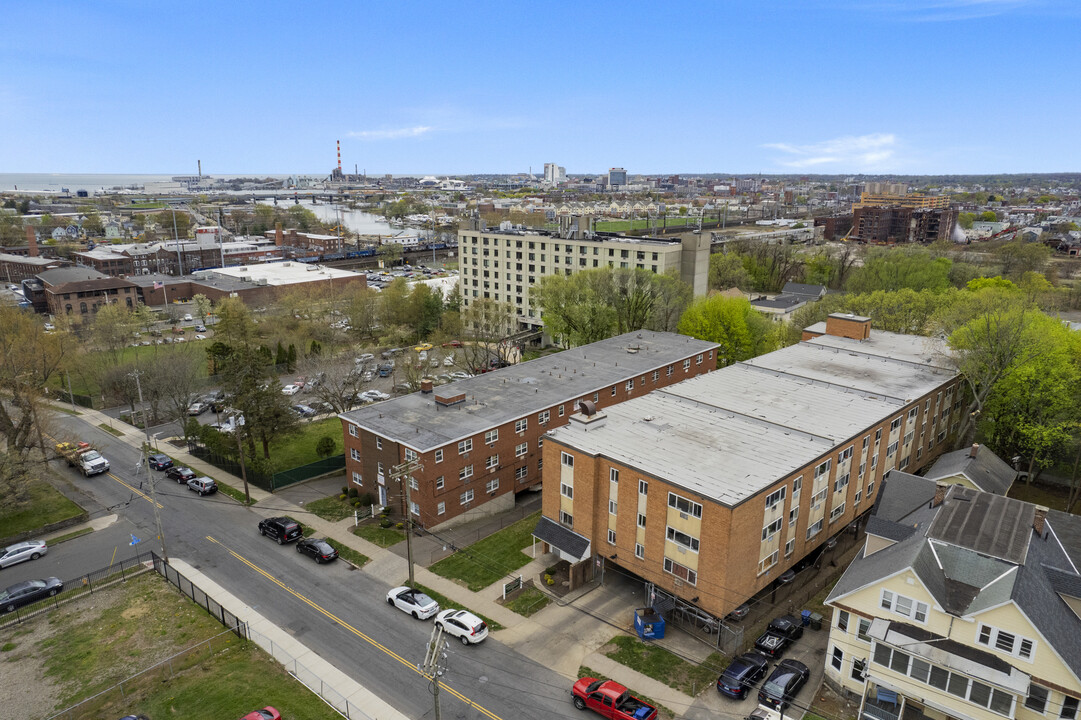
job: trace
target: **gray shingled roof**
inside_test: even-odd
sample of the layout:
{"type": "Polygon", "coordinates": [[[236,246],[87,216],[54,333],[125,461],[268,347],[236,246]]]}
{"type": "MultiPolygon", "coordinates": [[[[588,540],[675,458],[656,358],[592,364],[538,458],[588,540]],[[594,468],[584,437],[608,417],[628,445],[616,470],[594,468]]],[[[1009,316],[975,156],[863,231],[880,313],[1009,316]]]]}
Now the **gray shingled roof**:
{"type": "Polygon", "coordinates": [[[895,522],[900,521],[922,506],[928,505],[934,498],[936,484],[923,478],[896,470],[890,470],[884,475],[882,489],[876,502],[873,516],[895,522]]]}
{"type": "Polygon", "coordinates": [[[811,300],[820,298],[825,294],[826,289],[823,285],[806,284],[791,282],[787,282],[781,292],[786,295],[793,295],[802,296],[803,300],[811,299],[811,300]]]}
{"type": "Polygon", "coordinates": [[[866,533],[898,542],[905,540],[915,532],[915,527],[908,525],[887,520],[873,514],[868,520],[866,527],[866,533]]]}
{"type": "Polygon", "coordinates": [[[1081,516],[1073,515],[1056,510],[1049,510],[1047,517],[1047,523],[1052,529],[1055,535],[1059,540],[1074,569],[1081,571],[1081,516]]]}
{"type": "Polygon", "coordinates": [[[971,457],[971,449],[967,448],[943,454],[925,474],[928,479],[937,480],[961,474],[982,491],[1000,495],[1006,495],[1013,483],[1017,474],[1016,470],[992,452],[989,448],[980,447],[975,458],[971,457]]]}
{"type": "Polygon", "coordinates": [[[533,533],[535,537],[557,548],[567,554],[580,559],[584,557],[590,545],[589,539],[559,524],[547,517],[541,515],[533,533]]]}

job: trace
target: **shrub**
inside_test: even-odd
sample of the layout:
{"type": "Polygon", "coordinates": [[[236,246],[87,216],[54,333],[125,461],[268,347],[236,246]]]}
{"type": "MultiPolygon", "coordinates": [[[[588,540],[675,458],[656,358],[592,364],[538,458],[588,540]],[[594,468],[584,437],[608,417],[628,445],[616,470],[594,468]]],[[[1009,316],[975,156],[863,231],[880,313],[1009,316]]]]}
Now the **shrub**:
{"type": "Polygon", "coordinates": [[[392,524],[389,518],[384,515],[380,521],[380,527],[385,528],[389,528],[392,524]]]}
{"type": "Polygon", "coordinates": [[[336,446],[334,438],[329,436],[325,436],[320,438],[316,445],[316,453],[323,459],[335,453],[336,446]]]}
{"type": "Polygon", "coordinates": [[[348,490],[348,494],[350,498],[355,498],[358,496],[358,492],[356,488],[351,488],[348,490]]]}
{"type": "Polygon", "coordinates": [[[395,524],[395,528],[400,530],[404,528],[404,524],[400,522],[395,524]]]}
{"type": "Polygon", "coordinates": [[[347,494],[343,493],[344,494],[339,495],[339,500],[345,501],[347,497],[347,494]]]}
{"type": "Polygon", "coordinates": [[[550,586],[555,584],[554,583],[554,578],[549,574],[545,573],[544,576],[544,580],[545,584],[550,586]]]}
{"type": "Polygon", "coordinates": [[[369,493],[365,493],[362,495],[360,495],[360,500],[362,505],[368,506],[373,503],[373,496],[369,493]]]}
{"type": "Polygon", "coordinates": [[[354,500],[353,499],[352,504],[355,508],[359,508],[363,505],[362,504],[359,500],[354,500]]]}
{"type": "Polygon", "coordinates": [[[342,486],[341,491],[343,496],[348,494],[350,488],[347,486],[342,486]]]}

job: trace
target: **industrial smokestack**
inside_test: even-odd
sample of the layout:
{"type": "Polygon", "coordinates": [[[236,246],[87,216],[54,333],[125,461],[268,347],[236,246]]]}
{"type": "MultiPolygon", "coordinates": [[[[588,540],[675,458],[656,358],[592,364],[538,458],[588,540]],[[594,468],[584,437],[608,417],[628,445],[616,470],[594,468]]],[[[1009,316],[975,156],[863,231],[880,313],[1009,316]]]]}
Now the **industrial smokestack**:
{"type": "Polygon", "coordinates": [[[27,224],[26,229],[26,233],[28,248],[28,257],[38,257],[38,252],[36,238],[37,234],[35,228],[27,224]]]}
{"type": "Polygon", "coordinates": [[[202,176],[201,169],[201,160],[197,160],[198,168],[198,174],[200,181],[202,176]]]}

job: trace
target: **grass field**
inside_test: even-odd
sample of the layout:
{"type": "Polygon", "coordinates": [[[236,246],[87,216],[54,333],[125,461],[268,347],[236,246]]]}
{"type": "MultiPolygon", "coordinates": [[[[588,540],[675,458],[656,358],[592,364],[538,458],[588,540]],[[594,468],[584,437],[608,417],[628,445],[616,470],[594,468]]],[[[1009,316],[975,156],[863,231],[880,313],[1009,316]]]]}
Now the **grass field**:
{"type": "Polygon", "coordinates": [[[370,561],[370,558],[359,552],[331,538],[326,538],[327,542],[338,551],[340,558],[349,562],[358,568],[362,567],[370,561]]]}
{"type": "Polygon", "coordinates": [[[351,503],[354,498],[348,498],[345,500],[340,500],[337,494],[322,499],[306,503],[304,508],[323,519],[332,522],[336,522],[348,517],[353,517],[355,509],[351,503]]]}
{"type": "Polygon", "coordinates": [[[83,511],[80,507],[56,490],[46,481],[39,479],[32,480],[27,489],[29,498],[27,502],[16,504],[11,497],[6,496],[0,499],[0,537],[9,537],[25,531],[33,530],[49,524],[80,515],[83,511]]]}
{"type": "Polygon", "coordinates": [[[306,720],[330,720],[341,717],[285,672],[284,668],[253,644],[229,634],[221,635],[224,628],[200,607],[194,604],[155,574],[147,573],[31,622],[0,632],[0,647],[6,648],[0,666],[13,683],[4,707],[14,716],[31,717],[20,709],[62,709],[106,691],[71,714],[72,720],[87,718],[114,718],[130,713],[177,720],[237,717],[268,704],[280,710],[285,717],[306,720]],[[178,653],[184,653],[162,667],[123,683],[123,692],[114,685],[178,653]]]}
{"type": "Polygon", "coordinates": [[[434,564],[429,569],[441,576],[460,581],[472,591],[478,591],[496,582],[527,564],[531,558],[521,551],[532,543],[532,535],[541,512],[537,512],[434,564]]]}
{"type": "Polygon", "coordinates": [[[302,424],[300,433],[270,444],[270,455],[275,467],[280,470],[288,469],[314,462],[321,459],[315,449],[320,437],[331,436],[336,442],[334,455],[341,452],[342,438],[342,421],[335,416],[314,422],[302,424]]]}
{"type": "Polygon", "coordinates": [[[551,602],[551,597],[534,587],[531,586],[526,588],[516,597],[512,600],[505,602],[504,607],[524,617],[529,617],[545,607],[551,602]]]}
{"type": "Polygon", "coordinates": [[[405,538],[404,532],[393,527],[387,528],[381,528],[377,522],[362,524],[352,530],[353,534],[377,545],[382,548],[387,548],[398,543],[403,541],[405,538]]]}
{"type": "Polygon", "coordinates": [[[719,653],[712,653],[700,666],[690,663],[659,646],[628,636],[615,636],[604,649],[605,655],[619,663],[661,682],[679,691],[692,696],[705,687],[710,686],[723,671],[725,666],[725,656],[719,653]]]}
{"type": "MultiPolygon", "coordinates": [[[[103,363],[114,364],[112,354],[104,352],[94,352],[82,357],[76,368],[70,373],[71,389],[74,394],[100,398],[101,389],[94,376],[93,368],[97,368],[103,363]],[[77,368],[86,368],[85,372],[77,368]]],[[[186,340],[186,343],[127,347],[118,353],[119,364],[138,361],[144,363],[152,362],[154,358],[161,354],[188,350],[202,355],[204,346],[207,341],[186,340]]],[[[64,374],[53,375],[50,385],[56,389],[66,391],[67,387],[64,374]]],[[[207,364],[202,361],[199,365],[199,378],[207,378],[207,364]]]]}

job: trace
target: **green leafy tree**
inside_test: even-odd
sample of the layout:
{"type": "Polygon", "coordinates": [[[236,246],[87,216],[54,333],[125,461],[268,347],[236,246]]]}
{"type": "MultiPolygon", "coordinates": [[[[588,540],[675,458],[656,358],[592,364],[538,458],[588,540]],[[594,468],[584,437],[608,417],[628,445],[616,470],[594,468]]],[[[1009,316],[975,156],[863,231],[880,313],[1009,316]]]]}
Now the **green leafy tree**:
{"type": "Polygon", "coordinates": [[[337,446],[334,438],[329,436],[324,436],[316,443],[316,452],[320,458],[325,458],[333,455],[336,451],[337,446]]]}
{"type": "Polygon", "coordinates": [[[774,323],[757,312],[747,299],[715,295],[695,300],[681,317],[677,332],[702,340],[719,343],[717,354],[719,368],[776,349],[778,338],[774,323]]]}
{"type": "Polygon", "coordinates": [[[751,288],[751,279],[744,266],[742,257],[733,251],[726,253],[715,253],[710,256],[709,271],[709,285],[710,289],[724,290],[735,287],[746,290],[751,288]]]}
{"type": "Polygon", "coordinates": [[[950,273],[951,261],[944,257],[933,257],[926,248],[871,248],[866,255],[861,266],[853,271],[847,285],[849,292],[862,293],[884,290],[890,291],[905,288],[916,290],[944,290],[950,286],[950,273]]]}
{"type": "Polygon", "coordinates": [[[218,321],[215,326],[215,337],[228,345],[234,346],[252,344],[258,339],[258,328],[253,319],[249,307],[238,298],[229,297],[222,300],[218,307],[218,321]]]}
{"type": "Polygon", "coordinates": [[[991,211],[984,211],[979,216],[981,221],[988,222],[997,222],[997,216],[995,212],[991,211]]]}
{"type": "Polygon", "coordinates": [[[236,347],[227,359],[222,374],[223,386],[230,403],[244,419],[244,424],[237,429],[249,444],[249,450],[254,458],[255,453],[254,442],[261,442],[263,459],[270,460],[270,443],[297,431],[299,422],[268,368],[266,354],[262,349],[249,344],[236,347]]]}
{"type": "Polygon", "coordinates": [[[976,217],[974,213],[964,212],[959,212],[957,220],[962,229],[971,229],[976,217]]]}
{"type": "Polygon", "coordinates": [[[377,255],[383,263],[384,267],[392,267],[398,264],[403,257],[404,249],[402,245],[398,243],[385,243],[380,245],[377,251],[377,255]]]}
{"type": "Polygon", "coordinates": [[[1010,278],[1020,278],[1024,273],[1032,271],[1041,272],[1052,256],[1052,250],[1044,244],[1036,242],[1028,243],[1021,241],[1012,241],[1002,245],[993,251],[993,255],[1001,264],[1001,275],[1010,278]]]}

